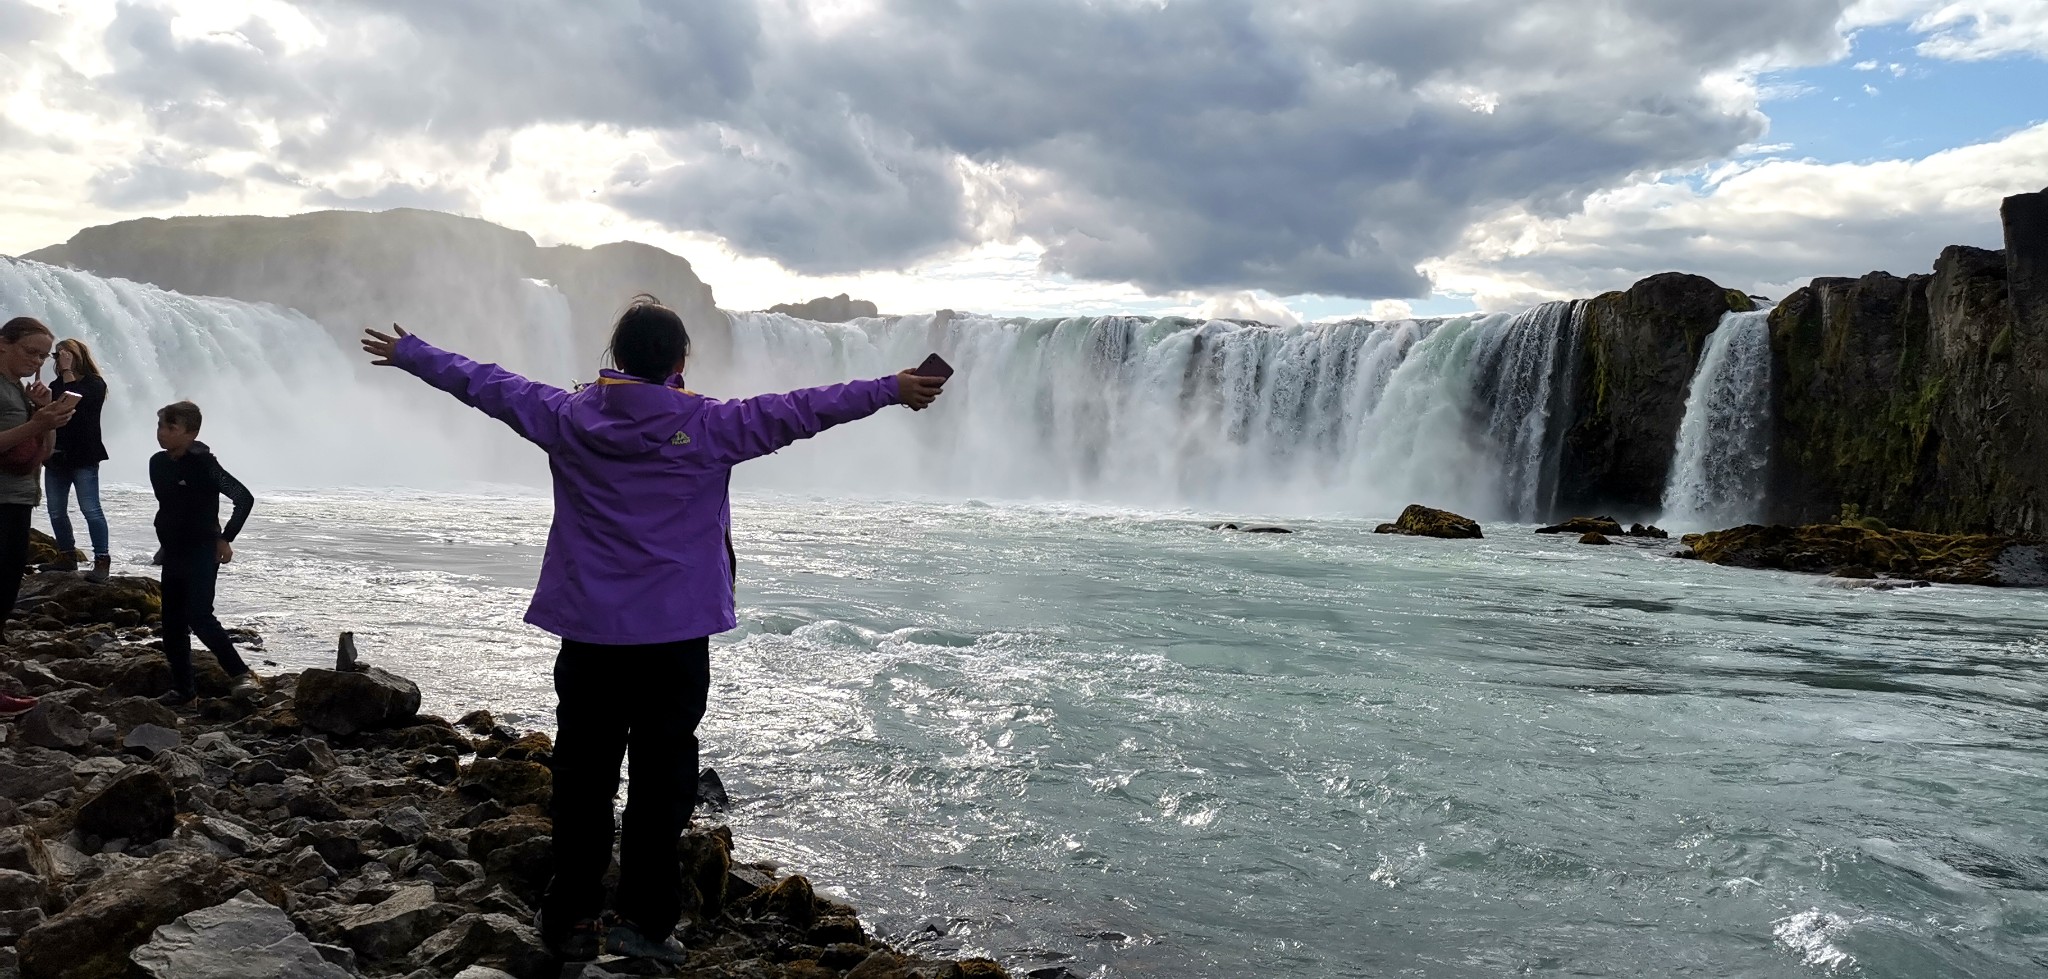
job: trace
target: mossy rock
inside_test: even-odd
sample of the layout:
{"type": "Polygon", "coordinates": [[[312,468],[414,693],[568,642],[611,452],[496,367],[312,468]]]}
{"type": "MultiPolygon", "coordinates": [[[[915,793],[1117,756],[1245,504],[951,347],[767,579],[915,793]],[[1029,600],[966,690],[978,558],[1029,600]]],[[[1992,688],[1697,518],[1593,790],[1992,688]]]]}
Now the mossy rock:
{"type": "MultiPolygon", "coordinates": [[[[27,565],[31,568],[56,562],[63,556],[52,537],[44,532],[31,528],[27,565]]],[[[74,561],[85,562],[89,559],[82,551],[74,550],[71,556],[74,561]]]]}
{"type": "Polygon", "coordinates": [[[1460,515],[1419,505],[1412,505],[1406,508],[1395,523],[1383,524],[1376,528],[1375,533],[1455,539],[1483,539],[1482,529],[1476,521],[1460,515]]]}
{"type": "Polygon", "coordinates": [[[2048,542],[2030,538],[1987,535],[1945,535],[1895,530],[1875,530],[1836,523],[1795,527],[1750,525],[1734,529],[1685,536],[1682,541],[1700,560],[1721,565],[1829,574],[1845,569],[1884,569],[1892,574],[1944,584],[2035,587],[2048,585],[2048,542]]]}
{"type": "Polygon", "coordinates": [[[1540,534],[1594,534],[1620,536],[1626,534],[1624,529],[1613,517],[1575,517],[1556,525],[1540,528],[1536,532],[1540,534]]]}

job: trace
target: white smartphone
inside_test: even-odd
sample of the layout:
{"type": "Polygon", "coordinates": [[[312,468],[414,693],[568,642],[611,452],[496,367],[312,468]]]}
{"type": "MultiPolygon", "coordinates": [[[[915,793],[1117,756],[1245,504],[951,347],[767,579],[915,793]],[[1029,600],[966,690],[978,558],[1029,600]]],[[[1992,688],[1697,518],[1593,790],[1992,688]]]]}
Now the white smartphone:
{"type": "Polygon", "coordinates": [[[75,398],[82,399],[82,393],[74,390],[67,390],[60,395],[60,397],[75,398]]]}

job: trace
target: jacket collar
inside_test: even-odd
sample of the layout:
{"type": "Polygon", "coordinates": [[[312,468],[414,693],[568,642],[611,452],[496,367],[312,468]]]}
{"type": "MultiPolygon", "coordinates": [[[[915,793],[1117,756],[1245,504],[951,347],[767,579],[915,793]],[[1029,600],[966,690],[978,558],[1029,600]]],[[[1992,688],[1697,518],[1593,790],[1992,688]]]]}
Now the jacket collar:
{"type": "MultiPolygon", "coordinates": [[[[643,379],[612,369],[601,369],[599,384],[641,384],[650,383],[643,379]]],[[[663,382],[663,386],[680,390],[683,386],[684,379],[682,374],[672,374],[663,382]]]]}

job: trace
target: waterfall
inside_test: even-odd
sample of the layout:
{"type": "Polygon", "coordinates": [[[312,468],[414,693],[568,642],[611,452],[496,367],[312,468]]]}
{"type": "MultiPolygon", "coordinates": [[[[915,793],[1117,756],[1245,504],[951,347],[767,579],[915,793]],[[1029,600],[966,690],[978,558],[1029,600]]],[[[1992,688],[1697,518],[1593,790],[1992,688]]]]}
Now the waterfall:
{"type": "Polygon", "coordinates": [[[790,488],[829,486],[860,491],[1073,499],[1296,512],[1387,513],[1421,500],[1486,517],[1540,518],[1554,486],[1559,412],[1570,392],[1558,379],[1574,351],[1579,304],[1554,302],[1521,314],[1381,323],[1354,321],[1285,327],[1175,318],[1089,317],[1032,320],[949,315],[864,319],[823,325],[770,313],[735,314],[733,366],[723,377],[691,379],[697,389],[733,394],[894,373],[937,349],[959,370],[940,411],[924,416],[891,414],[743,471],[741,480],[790,488]]]}
{"type": "Polygon", "coordinates": [[[1673,466],[1663,495],[1664,522],[1680,528],[1723,528],[1757,521],[1762,511],[1771,432],[1769,410],[1771,358],[1767,310],[1727,314],[1711,336],[1692,382],[1679,434],[1673,466]]]}
{"type": "MultiPolygon", "coordinates": [[[[1417,501],[1486,518],[1546,518],[1570,402],[1582,304],[1552,303],[1518,314],[1384,322],[1355,320],[1278,328],[1234,321],[1118,316],[1023,319],[946,313],[823,324],[770,313],[735,313],[728,362],[692,372],[691,387],[715,396],[738,396],[896,373],[938,350],[959,371],[936,411],[888,411],[741,469],[740,484],[809,492],[1067,500],[1276,513],[1388,514],[1417,501]]],[[[153,446],[153,410],[173,400],[194,399],[208,412],[204,436],[244,478],[273,487],[392,486],[451,488],[501,482],[545,484],[545,461],[505,429],[413,381],[370,367],[354,347],[299,313],[268,305],[196,297],[27,261],[0,259],[0,313],[33,315],[92,345],[109,377],[109,479],[137,483],[153,446]]],[[[417,325],[423,336],[559,386],[590,377],[596,365],[573,348],[567,300],[545,281],[517,282],[524,323],[417,325]]]]}
{"type": "MultiPolygon", "coordinates": [[[[294,311],[224,299],[190,297],[149,286],[26,261],[0,258],[0,319],[26,314],[46,322],[59,338],[78,337],[92,348],[110,387],[102,425],[111,458],[103,469],[110,482],[146,483],[146,462],[155,451],[155,410],[175,400],[193,400],[206,414],[202,436],[238,476],[261,486],[293,488],[402,485],[426,488],[455,488],[502,482],[538,483],[545,479],[545,462],[500,424],[451,408],[446,397],[392,371],[373,369],[357,350],[345,348],[321,325],[294,311]]],[[[584,372],[560,359],[566,350],[567,308],[559,293],[541,283],[527,283],[531,323],[503,325],[495,349],[466,351],[564,383],[584,372]]]]}
{"type": "Polygon", "coordinates": [[[1584,303],[1547,303],[1522,314],[1491,334],[1481,355],[1481,401],[1490,405],[1487,432],[1501,456],[1499,464],[1510,516],[1525,522],[1547,518],[1554,496],[1556,461],[1565,424],[1552,425],[1553,416],[1563,417],[1571,401],[1569,356],[1576,353],[1577,328],[1584,303]]]}

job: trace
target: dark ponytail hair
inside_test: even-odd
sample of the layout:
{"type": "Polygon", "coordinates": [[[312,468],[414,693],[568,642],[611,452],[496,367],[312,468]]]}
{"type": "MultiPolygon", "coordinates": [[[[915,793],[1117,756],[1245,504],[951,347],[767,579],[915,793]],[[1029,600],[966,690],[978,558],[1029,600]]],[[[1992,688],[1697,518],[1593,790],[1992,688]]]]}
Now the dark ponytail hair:
{"type": "Polygon", "coordinates": [[[658,383],[667,379],[689,354],[690,340],[682,318],[652,295],[643,293],[635,297],[617,320],[608,353],[617,370],[639,379],[658,383]]]}

